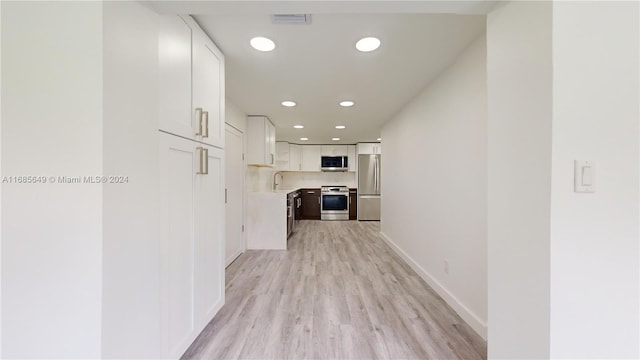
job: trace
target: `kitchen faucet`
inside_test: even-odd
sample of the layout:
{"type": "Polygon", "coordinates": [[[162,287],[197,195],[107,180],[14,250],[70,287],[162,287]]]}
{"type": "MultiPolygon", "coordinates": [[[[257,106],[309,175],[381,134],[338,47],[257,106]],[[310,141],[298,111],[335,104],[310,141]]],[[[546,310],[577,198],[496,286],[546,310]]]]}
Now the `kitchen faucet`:
{"type": "Polygon", "coordinates": [[[277,186],[278,185],[279,185],[276,181],[277,175],[280,175],[281,180],[283,180],[283,174],[280,172],[275,172],[273,178],[273,185],[272,190],[275,191],[277,186]]]}

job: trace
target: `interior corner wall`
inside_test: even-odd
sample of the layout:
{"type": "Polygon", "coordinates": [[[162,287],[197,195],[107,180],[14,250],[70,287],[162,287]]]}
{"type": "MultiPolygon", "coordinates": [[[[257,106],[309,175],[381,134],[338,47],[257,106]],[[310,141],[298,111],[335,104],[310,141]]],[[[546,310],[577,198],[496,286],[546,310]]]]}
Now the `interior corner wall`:
{"type": "Polygon", "coordinates": [[[382,154],[382,169],[381,234],[384,240],[412,266],[478,334],[486,338],[487,301],[486,224],[486,138],[487,134],[486,63],[485,36],[482,35],[460,54],[456,61],[382,128],[384,150],[382,154]],[[448,274],[444,269],[448,261],[448,274]]]}
{"type": "Polygon", "coordinates": [[[551,244],[551,358],[640,358],[638,313],[639,299],[638,211],[640,94],[639,89],[640,74],[638,1],[594,1],[584,2],[553,2],[553,160],[551,244]],[[574,160],[592,160],[595,164],[595,193],[574,193],[574,160]]]}
{"type": "Polygon", "coordinates": [[[103,94],[102,71],[102,4],[98,2],[52,2],[2,1],[2,92],[2,176],[13,177],[2,185],[2,353],[1,358],[97,358],[101,357],[102,219],[102,186],[75,182],[63,183],[58,177],[73,177],[100,174],[102,170],[102,104],[103,94]],[[44,177],[45,182],[27,183],[29,176],[44,177]]]}
{"type": "Polygon", "coordinates": [[[552,2],[514,1],[500,4],[487,16],[488,145],[488,324],[488,357],[494,359],[549,358],[550,279],[549,260],[550,254],[552,82],[552,2]]]}
{"type": "Polygon", "coordinates": [[[225,122],[243,133],[246,132],[247,124],[247,115],[236,105],[228,99],[226,99],[225,104],[225,122]]]}

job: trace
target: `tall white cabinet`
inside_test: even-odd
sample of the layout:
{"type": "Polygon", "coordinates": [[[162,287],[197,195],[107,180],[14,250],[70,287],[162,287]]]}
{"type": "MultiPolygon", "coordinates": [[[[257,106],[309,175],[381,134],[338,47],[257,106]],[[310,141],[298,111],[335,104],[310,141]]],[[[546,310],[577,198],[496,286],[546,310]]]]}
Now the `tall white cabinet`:
{"type": "Polygon", "coordinates": [[[158,43],[159,79],[159,165],[161,230],[160,235],[160,276],[162,357],[179,358],[221,307],[224,303],[224,228],[224,59],[223,55],[190,17],[168,16],[160,18],[158,43]]]}

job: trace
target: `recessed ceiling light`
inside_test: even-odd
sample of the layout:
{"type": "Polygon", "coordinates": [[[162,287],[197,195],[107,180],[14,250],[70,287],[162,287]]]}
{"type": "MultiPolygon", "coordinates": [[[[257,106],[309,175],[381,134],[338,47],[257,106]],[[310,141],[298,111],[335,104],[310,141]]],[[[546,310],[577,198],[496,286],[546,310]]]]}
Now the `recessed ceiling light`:
{"type": "Polygon", "coordinates": [[[275,43],[271,40],[265,37],[255,37],[250,40],[251,47],[252,46],[255,50],[266,52],[274,50],[275,46],[275,43]]]}
{"type": "Polygon", "coordinates": [[[344,129],[347,127],[343,125],[338,125],[334,127],[337,129],[344,129]]]}
{"type": "Polygon", "coordinates": [[[330,140],[334,141],[338,141],[341,139],[337,137],[335,137],[330,140]]]}
{"type": "Polygon", "coordinates": [[[296,102],[289,100],[284,100],[286,101],[282,101],[281,104],[282,105],[286,107],[292,107],[296,106],[296,102]]]}
{"type": "Polygon", "coordinates": [[[377,138],[377,141],[381,141],[381,138],[377,138]]]}
{"type": "Polygon", "coordinates": [[[293,127],[297,129],[302,129],[305,127],[302,125],[294,125],[293,127]]]}
{"type": "Polygon", "coordinates": [[[300,140],[303,141],[308,141],[309,139],[305,137],[301,137],[300,140]]]}
{"type": "Polygon", "coordinates": [[[379,47],[381,43],[379,39],[374,37],[367,37],[361,39],[356,43],[356,47],[358,51],[365,52],[369,52],[375,50],[379,47]]]}
{"type": "Polygon", "coordinates": [[[354,105],[354,102],[353,101],[345,100],[347,101],[342,101],[338,104],[341,106],[346,107],[350,107],[354,105]]]}

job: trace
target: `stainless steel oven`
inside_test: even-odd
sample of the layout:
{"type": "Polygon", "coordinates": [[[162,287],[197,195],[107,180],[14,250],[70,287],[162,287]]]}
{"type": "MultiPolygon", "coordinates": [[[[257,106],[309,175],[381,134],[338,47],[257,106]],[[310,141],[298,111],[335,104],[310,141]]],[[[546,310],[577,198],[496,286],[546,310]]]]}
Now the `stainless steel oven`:
{"type": "Polygon", "coordinates": [[[349,188],[345,186],[323,186],[321,189],[321,220],[349,220],[349,188]]]}

